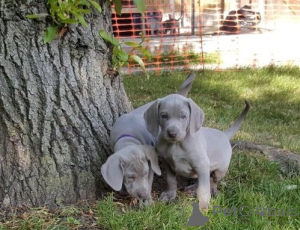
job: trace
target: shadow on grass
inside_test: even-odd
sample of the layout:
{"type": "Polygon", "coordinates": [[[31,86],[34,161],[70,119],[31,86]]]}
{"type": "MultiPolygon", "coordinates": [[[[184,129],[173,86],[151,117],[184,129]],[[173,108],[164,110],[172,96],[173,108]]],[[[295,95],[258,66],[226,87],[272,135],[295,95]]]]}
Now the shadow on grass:
{"type": "MultiPolygon", "coordinates": [[[[271,66],[266,68],[256,69],[249,68],[232,70],[218,71],[207,70],[196,72],[196,79],[189,95],[205,112],[205,120],[204,125],[224,130],[228,128],[244,107],[244,100],[248,99],[252,107],[242,128],[244,134],[243,138],[261,143],[287,148],[300,152],[300,146],[292,142],[299,131],[297,127],[300,127],[300,97],[298,96],[300,92],[300,78],[299,74],[300,70],[298,67],[277,67],[271,66]]],[[[189,72],[185,71],[172,73],[164,72],[159,76],[151,75],[149,81],[140,76],[135,76],[125,77],[125,83],[126,89],[134,107],[137,107],[155,99],[166,96],[167,94],[176,92],[177,88],[184,80],[189,72]]],[[[235,138],[240,138],[238,134],[235,138]]]]}

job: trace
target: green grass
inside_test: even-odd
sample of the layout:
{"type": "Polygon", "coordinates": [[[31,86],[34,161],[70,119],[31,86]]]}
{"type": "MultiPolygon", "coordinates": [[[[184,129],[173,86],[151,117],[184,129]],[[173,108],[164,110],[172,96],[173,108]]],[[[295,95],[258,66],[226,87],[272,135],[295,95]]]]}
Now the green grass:
{"type": "MultiPolygon", "coordinates": [[[[300,107],[300,69],[295,67],[282,67],[280,68],[271,67],[267,68],[220,71],[212,71],[198,72],[191,91],[189,95],[205,112],[205,126],[226,130],[244,108],[244,100],[247,99],[251,104],[252,108],[240,132],[235,137],[235,139],[247,140],[292,150],[300,153],[299,135],[300,107]]],[[[150,76],[150,80],[145,80],[145,77],[135,76],[125,77],[124,81],[128,95],[132,102],[134,107],[139,106],[149,101],[160,97],[164,97],[167,93],[175,92],[187,75],[179,72],[172,74],[166,73],[160,76],[150,76]]]]}
{"type": "MultiPolygon", "coordinates": [[[[231,168],[226,178],[220,184],[220,189],[221,193],[215,198],[211,198],[211,206],[220,207],[224,210],[226,208],[233,209],[235,206],[238,210],[244,206],[248,206],[249,208],[242,209],[242,214],[238,211],[236,215],[226,216],[222,213],[213,214],[213,208],[204,214],[211,219],[205,226],[199,229],[298,229],[300,222],[300,208],[298,202],[300,196],[299,187],[295,190],[289,190],[287,186],[292,185],[296,185],[300,186],[300,182],[299,178],[287,178],[281,175],[277,165],[263,158],[259,155],[254,155],[249,153],[235,152],[231,164],[231,168]],[[297,209],[298,216],[290,216],[295,214],[290,211],[290,215],[287,214],[287,207],[294,211],[297,209]],[[263,216],[257,215],[257,208],[262,208],[258,211],[264,211],[267,213],[263,216]],[[286,210],[285,216],[278,216],[283,214],[282,208],[286,210]],[[249,209],[249,216],[244,216],[249,209]],[[254,210],[252,216],[252,205],[254,210]],[[270,216],[268,213],[268,207],[270,211],[270,216]],[[274,209],[277,211],[276,216],[274,209]]],[[[151,206],[142,209],[132,208],[119,203],[114,202],[111,195],[107,197],[102,201],[98,203],[98,223],[101,228],[108,229],[184,229],[185,223],[183,220],[183,209],[187,217],[191,214],[191,204],[194,198],[190,198],[181,193],[176,201],[168,205],[158,202],[151,206]]],[[[186,229],[197,229],[194,227],[189,227],[186,229]]]]}
{"type": "MultiPolygon", "coordinates": [[[[144,61],[145,66],[149,68],[149,67],[174,66],[188,66],[197,65],[201,63],[211,64],[216,63],[220,63],[220,58],[219,54],[215,53],[203,53],[203,58],[201,53],[195,53],[191,51],[184,53],[182,53],[174,51],[175,52],[167,52],[159,54],[160,55],[155,55],[145,60],[144,61]]],[[[133,68],[133,66],[138,67],[138,65],[131,62],[130,64],[133,68]]]]}
{"type": "MultiPolygon", "coordinates": [[[[170,204],[166,204],[156,201],[153,205],[142,208],[134,207],[121,200],[116,200],[113,194],[109,194],[96,204],[89,204],[67,207],[54,213],[44,209],[35,210],[31,209],[27,210],[21,219],[19,215],[11,215],[7,217],[0,216],[0,229],[131,229],[154,229],[223,229],[299,229],[300,223],[300,176],[282,174],[277,163],[271,162],[259,153],[234,150],[233,156],[227,176],[219,184],[220,195],[211,199],[211,209],[205,215],[211,219],[204,227],[192,227],[184,228],[187,218],[191,214],[192,208],[190,204],[196,199],[180,192],[176,200],[170,204]],[[242,216],[238,211],[236,215],[225,216],[221,213],[213,215],[213,206],[218,206],[223,209],[237,207],[248,206],[250,211],[249,216],[242,216]],[[285,215],[281,216],[288,206],[297,212],[298,216],[285,215]],[[278,215],[268,216],[268,207],[280,211],[278,215]],[[262,216],[257,214],[256,208],[261,208],[260,211],[266,211],[266,215],[262,216]],[[183,209],[186,217],[183,221],[183,209]],[[254,210],[253,216],[251,212],[252,205],[254,210]]],[[[237,70],[196,72],[197,76],[189,96],[205,111],[205,126],[226,130],[244,108],[244,100],[248,99],[252,107],[240,130],[234,139],[250,141],[260,144],[264,144],[300,153],[300,137],[299,133],[300,121],[300,69],[295,67],[270,67],[259,69],[245,69],[237,70]]],[[[175,91],[188,74],[181,72],[170,73],[166,72],[159,76],[152,76],[147,81],[144,76],[124,76],[124,82],[127,93],[135,108],[139,106],[175,91]]]]}

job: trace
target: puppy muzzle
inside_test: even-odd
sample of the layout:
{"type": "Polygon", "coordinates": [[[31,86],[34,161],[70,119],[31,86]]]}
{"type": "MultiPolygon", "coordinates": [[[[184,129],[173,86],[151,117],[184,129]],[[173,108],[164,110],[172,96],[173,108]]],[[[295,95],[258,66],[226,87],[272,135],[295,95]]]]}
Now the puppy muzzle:
{"type": "Polygon", "coordinates": [[[169,142],[179,142],[183,140],[182,134],[181,134],[179,129],[177,128],[170,128],[166,130],[165,135],[165,139],[169,142]]]}

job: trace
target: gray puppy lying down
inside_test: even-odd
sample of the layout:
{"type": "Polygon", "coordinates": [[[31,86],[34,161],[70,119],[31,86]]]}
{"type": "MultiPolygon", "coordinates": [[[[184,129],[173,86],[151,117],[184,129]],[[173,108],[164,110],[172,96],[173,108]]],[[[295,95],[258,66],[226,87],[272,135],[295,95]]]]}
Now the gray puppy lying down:
{"type": "Polygon", "coordinates": [[[157,152],[162,158],[166,172],[168,189],[161,194],[160,199],[167,201],[173,200],[176,196],[177,183],[176,180],[176,174],[190,178],[197,178],[197,196],[199,200],[199,207],[202,209],[208,209],[211,193],[216,195],[217,189],[217,182],[224,177],[228,169],[232,153],[232,149],[229,140],[238,130],[250,108],[249,102],[245,101],[246,105],[244,110],[233,125],[226,132],[222,132],[216,129],[202,127],[204,119],[204,113],[192,100],[181,96],[173,94],[158,100],[150,106],[144,115],[145,122],[148,130],[154,136],[158,135],[157,152]]]}
{"type": "MultiPolygon", "coordinates": [[[[106,182],[116,191],[120,191],[123,185],[128,193],[133,197],[137,198],[141,202],[147,204],[152,202],[151,193],[154,171],[157,175],[161,175],[161,171],[158,164],[158,158],[154,146],[156,145],[157,139],[147,130],[144,119],[144,113],[155,101],[146,104],[134,110],[127,114],[122,115],[116,122],[113,127],[111,133],[111,147],[114,152],[101,167],[102,174],[106,182]]],[[[191,73],[180,87],[177,93],[186,97],[192,85],[195,75],[191,73]]]]}

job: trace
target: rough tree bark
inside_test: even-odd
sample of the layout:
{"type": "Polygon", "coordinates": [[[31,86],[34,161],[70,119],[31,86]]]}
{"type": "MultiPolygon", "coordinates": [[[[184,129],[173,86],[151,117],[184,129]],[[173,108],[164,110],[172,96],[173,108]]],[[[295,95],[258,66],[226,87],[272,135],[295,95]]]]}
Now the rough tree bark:
{"type": "Polygon", "coordinates": [[[119,115],[130,110],[131,106],[128,100],[119,76],[112,76],[108,71],[112,54],[111,49],[100,37],[98,33],[101,28],[112,33],[110,14],[110,8],[106,1],[102,3],[103,13],[94,12],[87,17],[89,27],[72,26],[61,40],[57,39],[49,44],[43,44],[42,35],[48,23],[44,20],[32,20],[24,18],[26,14],[47,12],[46,0],[1,0],[0,7],[0,207],[26,205],[30,206],[57,205],[75,202],[79,199],[93,199],[100,195],[106,185],[101,178],[100,169],[101,165],[111,153],[109,146],[109,134],[113,123],[119,115]]]}

